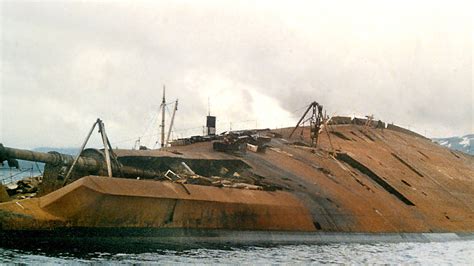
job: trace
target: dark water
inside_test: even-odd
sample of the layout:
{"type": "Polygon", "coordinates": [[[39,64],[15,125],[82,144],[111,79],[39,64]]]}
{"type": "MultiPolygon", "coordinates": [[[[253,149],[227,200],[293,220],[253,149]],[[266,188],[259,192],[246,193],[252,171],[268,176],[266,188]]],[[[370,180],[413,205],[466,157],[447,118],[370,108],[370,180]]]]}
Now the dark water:
{"type": "Polygon", "coordinates": [[[381,243],[363,244],[349,243],[306,245],[254,246],[195,246],[189,247],[177,246],[171,247],[167,246],[140,248],[129,247],[102,249],[95,251],[89,247],[71,247],[55,249],[45,247],[25,248],[0,248],[0,264],[9,263],[48,264],[81,263],[122,263],[126,264],[133,263],[143,263],[147,264],[162,263],[201,263],[211,264],[220,263],[243,264],[296,263],[348,263],[365,264],[378,263],[401,264],[455,264],[474,265],[474,241],[460,241],[425,243],[381,243]]]}

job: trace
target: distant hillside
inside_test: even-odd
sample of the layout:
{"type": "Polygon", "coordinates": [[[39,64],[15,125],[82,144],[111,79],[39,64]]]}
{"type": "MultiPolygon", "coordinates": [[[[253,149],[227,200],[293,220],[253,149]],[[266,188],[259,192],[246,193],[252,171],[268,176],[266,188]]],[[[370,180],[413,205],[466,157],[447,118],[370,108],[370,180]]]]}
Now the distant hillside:
{"type": "Polygon", "coordinates": [[[461,137],[439,138],[432,138],[434,139],[432,140],[441,145],[449,148],[455,150],[461,151],[469,154],[474,155],[474,134],[470,134],[461,137]]]}
{"type": "Polygon", "coordinates": [[[34,148],[33,151],[44,152],[55,151],[60,153],[72,155],[76,155],[79,149],[80,148],[69,147],[65,148],[47,147],[37,147],[39,148],[34,148]]]}

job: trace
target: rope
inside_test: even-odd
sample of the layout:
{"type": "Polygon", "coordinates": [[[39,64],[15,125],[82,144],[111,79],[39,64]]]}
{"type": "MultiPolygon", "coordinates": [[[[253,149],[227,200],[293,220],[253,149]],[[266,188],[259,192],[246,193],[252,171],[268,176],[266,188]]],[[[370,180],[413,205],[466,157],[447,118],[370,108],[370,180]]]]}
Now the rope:
{"type": "Polygon", "coordinates": [[[41,175],[43,175],[43,174],[40,168],[39,167],[38,163],[36,161],[35,164],[37,168],[41,175]]]}

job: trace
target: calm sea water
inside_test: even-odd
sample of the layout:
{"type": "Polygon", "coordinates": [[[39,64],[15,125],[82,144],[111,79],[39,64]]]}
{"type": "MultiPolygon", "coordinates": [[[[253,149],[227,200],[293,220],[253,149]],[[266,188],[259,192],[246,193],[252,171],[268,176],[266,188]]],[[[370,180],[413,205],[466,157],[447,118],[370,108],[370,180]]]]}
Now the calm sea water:
{"type": "Polygon", "coordinates": [[[95,251],[81,247],[69,248],[62,250],[37,247],[33,249],[22,249],[0,248],[0,263],[56,264],[83,263],[115,263],[143,263],[147,264],[164,263],[200,263],[211,264],[220,263],[243,264],[298,263],[354,263],[358,264],[377,263],[402,264],[455,264],[474,265],[474,241],[459,241],[432,243],[403,243],[343,244],[295,245],[267,246],[225,246],[181,247],[159,247],[134,249],[133,247],[125,247],[116,249],[95,251]]]}

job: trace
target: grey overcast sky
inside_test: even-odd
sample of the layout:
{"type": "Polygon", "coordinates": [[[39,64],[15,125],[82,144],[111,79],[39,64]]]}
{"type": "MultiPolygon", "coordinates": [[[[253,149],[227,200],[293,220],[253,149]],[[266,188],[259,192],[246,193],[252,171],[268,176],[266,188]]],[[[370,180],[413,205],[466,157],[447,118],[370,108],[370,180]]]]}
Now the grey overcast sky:
{"type": "Polygon", "coordinates": [[[158,129],[157,111],[161,101],[162,85],[166,84],[168,101],[180,98],[173,137],[182,137],[201,133],[210,100],[211,113],[218,117],[218,131],[242,128],[293,126],[306,105],[315,100],[324,105],[329,115],[375,115],[376,119],[395,123],[431,137],[461,135],[474,132],[474,108],[472,55],[473,45],[473,5],[468,1],[150,1],[3,1],[0,5],[1,52],[0,57],[0,144],[28,148],[39,146],[79,146],[95,119],[99,117],[104,120],[109,137],[116,147],[131,148],[137,137],[142,136],[145,144],[152,146],[158,129]]]}

